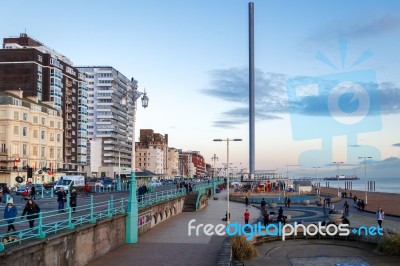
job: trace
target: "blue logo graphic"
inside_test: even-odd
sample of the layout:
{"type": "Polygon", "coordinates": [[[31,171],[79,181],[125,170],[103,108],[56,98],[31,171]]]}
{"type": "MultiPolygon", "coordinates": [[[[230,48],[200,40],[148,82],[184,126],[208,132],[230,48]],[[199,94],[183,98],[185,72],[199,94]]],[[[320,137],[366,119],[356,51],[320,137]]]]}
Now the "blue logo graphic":
{"type": "MultiPolygon", "coordinates": [[[[304,166],[311,165],[321,165],[332,162],[332,138],[338,136],[347,136],[347,161],[358,161],[359,154],[366,154],[380,160],[380,152],[376,147],[363,145],[358,142],[358,134],[376,131],[382,129],[376,74],[374,70],[355,71],[343,72],[311,77],[301,77],[289,79],[286,84],[288,96],[289,108],[291,119],[292,133],[294,140],[321,140],[321,150],[310,150],[302,153],[299,158],[299,163],[304,166]]],[[[351,65],[350,69],[361,63],[373,55],[368,49],[351,65]]],[[[326,57],[322,53],[318,53],[315,58],[337,70],[336,66],[326,57]]],[[[342,67],[345,66],[347,43],[343,41],[340,44],[342,67]]]]}

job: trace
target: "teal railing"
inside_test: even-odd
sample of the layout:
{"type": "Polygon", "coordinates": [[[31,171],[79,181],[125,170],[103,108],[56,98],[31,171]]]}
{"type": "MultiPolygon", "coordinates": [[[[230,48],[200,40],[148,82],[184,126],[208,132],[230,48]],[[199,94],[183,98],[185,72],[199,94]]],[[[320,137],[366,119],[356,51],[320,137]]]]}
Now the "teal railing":
{"type": "MultiPolygon", "coordinates": [[[[31,239],[42,239],[49,235],[53,235],[65,230],[72,230],[77,226],[89,223],[94,223],[99,220],[112,217],[116,215],[126,213],[128,202],[128,197],[116,199],[111,194],[108,200],[95,203],[93,195],[91,195],[89,204],[78,206],[74,211],[69,205],[69,200],[66,204],[65,212],[59,212],[59,210],[53,210],[39,213],[38,217],[35,221],[35,226],[31,228],[27,227],[28,222],[17,216],[13,224],[18,230],[15,232],[0,234],[0,252],[5,250],[6,246],[18,243],[19,244],[31,239]]],[[[149,206],[186,195],[185,189],[172,189],[148,194],[138,197],[138,208],[142,209],[149,206]]],[[[8,222],[3,219],[0,222],[0,232],[7,231],[8,222]]]]}
{"type": "MultiPolygon", "coordinates": [[[[214,185],[212,181],[208,184],[196,185],[193,187],[193,191],[198,191],[196,202],[196,210],[198,210],[201,198],[201,196],[205,193],[207,189],[213,189],[214,185]]],[[[220,181],[214,181],[216,186],[223,184],[225,182],[222,180],[218,180],[220,181]]],[[[213,194],[215,192],[214,190],[213,194]]]]}

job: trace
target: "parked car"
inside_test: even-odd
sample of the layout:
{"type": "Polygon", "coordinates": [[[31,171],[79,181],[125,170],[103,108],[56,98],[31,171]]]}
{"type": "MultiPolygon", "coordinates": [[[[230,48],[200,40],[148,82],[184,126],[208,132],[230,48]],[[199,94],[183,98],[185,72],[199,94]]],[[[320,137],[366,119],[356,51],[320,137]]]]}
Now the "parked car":
{"type": "Polygon", "coordinates": [[[104,180],[100,182],[100,186],[106,188],[110,188],[114,186],[113,181],[109,180],[104,180]]]}
{"type": "MultiPolygon", "coordinates": [[[[41,184],[34,184],[35,188],[35,194],[37,195],[42,193],[42,189],[44,189],[44,186],[41,184]]],[[[16,191],[16,195],[22,195],[22,191],[23,193],[26,189],[26,185],[21,185],[23,186],[18,187],[16,191]]]]}
{"type": "Polygon", "coordinates": [[[51,182],[43,183],[43,185],[45,189],[51,189],[55,186],[57,182],[53,181],[49,181],[51,182]]]}
{"type": "Polygon", "coordinates": [[[148,186],[153,187],[157,187],[162,186],[162,183],[158,180],[152,180],[149,184],[148,182],[148,186]]]}

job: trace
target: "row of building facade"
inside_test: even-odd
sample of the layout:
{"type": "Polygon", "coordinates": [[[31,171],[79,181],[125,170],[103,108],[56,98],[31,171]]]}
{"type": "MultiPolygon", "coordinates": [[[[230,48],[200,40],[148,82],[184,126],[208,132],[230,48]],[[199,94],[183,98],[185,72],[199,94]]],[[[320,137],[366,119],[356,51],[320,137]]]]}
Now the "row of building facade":
{"type": "MultiPolygon", "coordinates": [[[[75,67],[70,59],[25,34],[18,37],[3,38],[3,47],[0,51],[0,182],[13,185],[15,176],[25,177],[26,168],[33,167],[35,182],[46,182],[65,174],[83,174],[89,176],[105,176],[114,177],[118,174],[130,173],[132,148],[133,108],[128,104],[121,104],[121,100],[128,90],[137,89],[138,83],[135,79],[129,79],[112,66],[89,66],[75,67]]],[[[207,168],[202,155],[196,151],[184,151],[168,146],[168,135],[157,134],[151,129],[141,129],[139,141],[135,143],[136,169],[151,171],[160,177],[185,176],[205,176],[207,168]]]]}

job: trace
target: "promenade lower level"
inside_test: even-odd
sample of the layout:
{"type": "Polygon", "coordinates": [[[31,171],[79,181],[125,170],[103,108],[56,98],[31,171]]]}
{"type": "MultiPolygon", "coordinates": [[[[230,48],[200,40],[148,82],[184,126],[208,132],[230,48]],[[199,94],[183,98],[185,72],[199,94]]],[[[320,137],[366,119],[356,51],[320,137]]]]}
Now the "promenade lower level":
{"type": "MultiPolygon", "coordinates": [[[[225,236],[207,236],[201,232],[199,236],[195,236],[195,229],[190,237],[188,234],[188,224],[192,219],[196,219],[193,225],[209,223],[215,225],[220,223],[225,224],[222,220],[225,214],[227,208],[226,191],[224,191],[218,195],[218,200],[209,199],[207,207],[200,211],[196,212],[185,212],[180,214],[165,221],[139,237],[139,242],[136,244],[127,244],[90,263],[91,266],[111,265],[115,266],[120,265],[186,265],[215,265],[217,261],[219,252],[221,248],[225,236]]],[[[244,219],[245,205],[234,202],[230,202],[231,222],[237,221],[243,223],[244,219]]],[[[254,207],[249,208],[250,214],[250,223],[256,222],[260,216],[260,210],[254,207]]]]}

